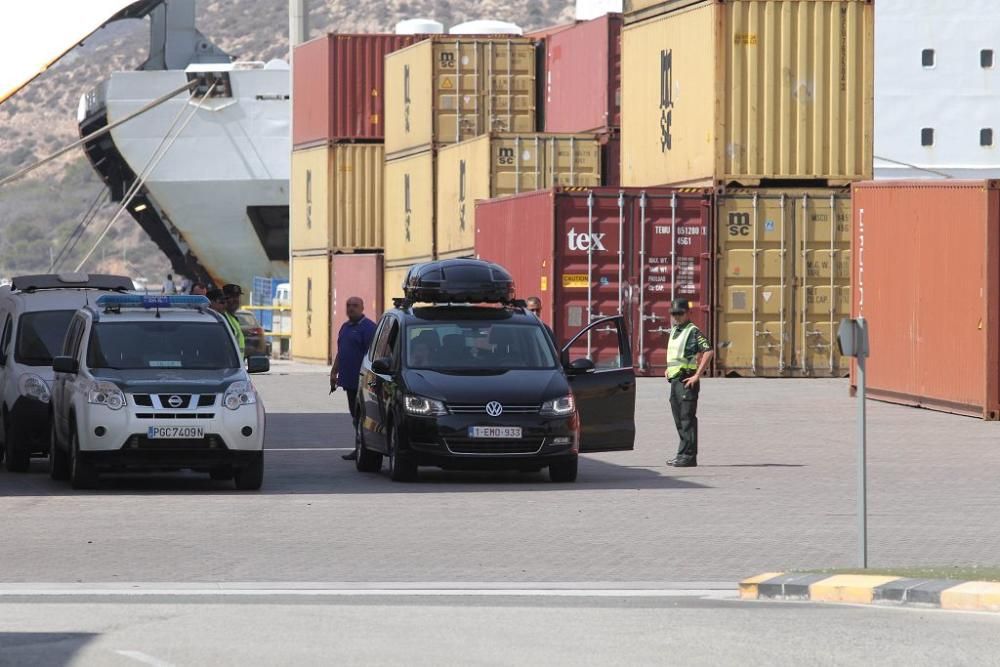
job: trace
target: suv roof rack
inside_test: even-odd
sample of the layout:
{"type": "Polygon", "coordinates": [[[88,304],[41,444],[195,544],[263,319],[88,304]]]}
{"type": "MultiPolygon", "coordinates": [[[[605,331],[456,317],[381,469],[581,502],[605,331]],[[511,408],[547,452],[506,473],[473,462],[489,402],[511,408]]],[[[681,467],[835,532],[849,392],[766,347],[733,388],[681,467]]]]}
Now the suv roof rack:
{"type": "Polygon", "coordinates": [[[514,281],[510,273],[500,265],[477,259],[452,259],[417,264],[410,268],[403,285],[405,300],[410,305],[417,302],[434,303],[469,304],[486,303],[514,305],[514,281]]]}
{"type": "Polygon", "coordinates": [[[11,291],[32,292],[40,290],[63,289],[93,289],[105,291],[127,292],[134,289],[133,281],[129,278],[124,276],[101,274],[73,273],[60,273],[56,274],[39,274],[19,276],[13,278],[11,282],[11,291]]]}

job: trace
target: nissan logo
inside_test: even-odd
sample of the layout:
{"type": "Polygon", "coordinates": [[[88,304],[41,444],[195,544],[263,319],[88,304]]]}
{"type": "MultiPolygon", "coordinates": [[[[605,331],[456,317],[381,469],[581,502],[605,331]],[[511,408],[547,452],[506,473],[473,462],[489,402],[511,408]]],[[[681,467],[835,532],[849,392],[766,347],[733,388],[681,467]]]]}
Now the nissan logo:
{"type": "Polygon", "coordinates": [[[498,417],[502,414],[503,410],[502,405],[496,401],[492,401],[486,404],[486,412],[489,416],[494,417],[498,417]]]}
{"type": "Polygon", "coordinates": [[[175,408],[179,408],[183,403],[183,399],[177,395],[173,395],[168,398],[168,403],[170,407],[175,408]]]}

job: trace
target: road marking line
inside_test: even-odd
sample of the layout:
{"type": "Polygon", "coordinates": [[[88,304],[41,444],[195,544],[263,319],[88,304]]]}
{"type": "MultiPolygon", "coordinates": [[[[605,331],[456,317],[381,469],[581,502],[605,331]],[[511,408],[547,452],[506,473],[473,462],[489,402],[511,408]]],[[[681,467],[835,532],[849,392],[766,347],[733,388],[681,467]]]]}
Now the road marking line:
{"type": "Polygon", "coordinates": [[[351,589],[304,590],[300,589],[200,589],[146,589],[124,590],[92,589],[40,589],[6,590],[0,591],[0,597],[156,597],[256,597],[263,596],[338,597],[543,597],[596,598],[619,597],[636,598],[677,597],[692,597],[718,599],[736,599],[737,593],[733,590],[616,589],[351,589]]]}
{"type": "Polygon", "coordinates": [[[309,452],[332,451],[353,451],[355,447],[319,447],[315,448],[265,448],[265,451],[272,452],[309,452]]]}
{"type": "Polygon", "coordinates": [[[125,657],[130,658],[138,662],[155,667],[175,667],[172,663],[160,660],[143,652],[130,650],[115,650],[116,653],[125,657]]]}

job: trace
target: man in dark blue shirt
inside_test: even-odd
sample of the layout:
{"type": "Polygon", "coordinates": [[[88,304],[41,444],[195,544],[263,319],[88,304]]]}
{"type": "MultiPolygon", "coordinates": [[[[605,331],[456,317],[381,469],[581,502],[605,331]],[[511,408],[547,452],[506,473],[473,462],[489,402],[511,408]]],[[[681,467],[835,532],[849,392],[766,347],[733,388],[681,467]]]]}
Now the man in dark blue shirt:
{"type": "MultiPolygon", "coordinates": [[[[348,319],[340,328],[337,340],[337,355],[334,361],[330,376],[330,392],[335,392],[337,385],[344,389],[353,423],[356,431],[358,414],[357,404],[360,369],[364,358],[374,337],[376,325],[372,320],[364,316],[364,302],[360,297],[352,296],[345,302],[348,319]]],[[[353,460],[357,454],[352,448],[352,452],[341,457],[346,460],[353,460]]]]}

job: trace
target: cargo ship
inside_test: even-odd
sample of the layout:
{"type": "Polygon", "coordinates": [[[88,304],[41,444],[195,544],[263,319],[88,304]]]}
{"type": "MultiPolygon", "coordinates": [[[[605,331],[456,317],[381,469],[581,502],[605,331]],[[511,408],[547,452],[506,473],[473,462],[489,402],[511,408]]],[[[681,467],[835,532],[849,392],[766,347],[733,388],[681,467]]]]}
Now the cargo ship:
{"type": "Polygon", "coordinates": [[[239,63],[199,32],[195,25],[195,0],[144,0],[132,3],[109,18],[103,25],[123,19],[150,17],[149,58],[135,71],[117,72],[82,97],[77,115],[82,138],[128,116],[191,81],[192,87],[85,144],[86,155],[118,203],[126,200],[130,188],[140,183],[128,205],[129,213],[169,259],[175,274],[216,284],[233,283],[250,286],[254,277],[288,277],[288,186],[290,163],[290,86],[288,65],[282,61],[239,63]]]}

